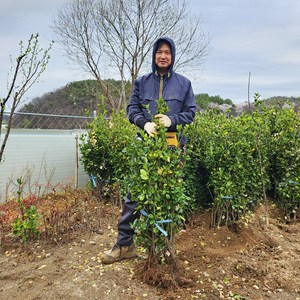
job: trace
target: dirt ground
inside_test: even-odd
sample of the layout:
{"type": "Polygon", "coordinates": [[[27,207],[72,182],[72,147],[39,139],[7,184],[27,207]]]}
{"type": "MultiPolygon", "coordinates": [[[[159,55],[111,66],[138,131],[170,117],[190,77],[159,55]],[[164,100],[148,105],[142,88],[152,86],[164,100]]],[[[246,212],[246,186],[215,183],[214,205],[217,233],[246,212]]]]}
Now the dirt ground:
{"type": "Polygon", "coordinates": [[[192,278],[193,285],[175,290],[162,289],[150,286],[140,281],[135,274],[138,265],[145,258],[141,250],[138,258],[120,262],[110,265],[102,265],[99,255],[114,244],[116,237],[116,226],[120,209],[107,203],[103,209],[101,228],[93,233],[77,233],[67,242],[62,241],[53,246],[42,242],[31,244],[22,248],[10,247],[1,248],[0,259],[0,299],[6,300],[33,299],[55,300],[62,299],[120,299],[124,300],[153,299],[256,299],[293,300],[300,299],[300,222],[285,224],[280,222],[273,211],[269,226],[265,225],[263,218],[263,208],[259,208],[254,215],[250,216],[240,223],[230,227],[210,228],[210,213],[206,211],[196,213],[191,224],[178,235],[176,245],[178,259],[184,266],[187,278],[192,278]]]}

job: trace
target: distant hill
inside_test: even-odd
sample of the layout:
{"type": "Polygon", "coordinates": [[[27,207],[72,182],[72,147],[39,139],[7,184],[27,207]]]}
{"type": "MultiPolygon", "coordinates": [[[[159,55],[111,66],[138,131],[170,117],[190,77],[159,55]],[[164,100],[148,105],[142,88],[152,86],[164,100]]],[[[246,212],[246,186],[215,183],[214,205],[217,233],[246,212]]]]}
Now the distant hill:
{"type": "MultiPolygon", "coordinates": [[[[84,115],[87,111],[91,112],[94,110],[98,110],[101,104],[103,109],[105,105],[105,100],[102,96],[104,92],[97,80],[84,80],[82,81],[77,81],[69,83],[64,87],[35,98],[29,103],[23,106],[19,111],[25,112],[46,113],[60,113],[68,115],[84,115]]],[[[116,90],[120,89],[120,82],[109,78],[106,82],[107,86],[111,87],[111,93],[113,97],[117,98],[118,96],[117,92],[113,92],[114,88],[116,90]]]]}
{"type": "MultiPolygon", "coordinates": [[[[263,104],[267,106],[274,106],[285,107],[289,106],[294,108],[295,111],[299,111],[300,107],[300,97],[289,97],[279,96],[275,96],[270,98],[262,99],[263,104]]],[[[235,106],[234,110],[235,114],[240,114],[241,112],[249,109],[249,107],[248,103],[243,103],[235,106]]],[[[250,103],[251,109],[254,109],[254,103],[250,103]]]]}
{"type": "Polygon", "coordinates": [[[296,111],[299,111],[300,103],[300,97],[288,97],[280,96],[277,96],[269,98],[263,100],[267,105],[271,105],[282,106],[289,103],[294,107],[296,111]]]}

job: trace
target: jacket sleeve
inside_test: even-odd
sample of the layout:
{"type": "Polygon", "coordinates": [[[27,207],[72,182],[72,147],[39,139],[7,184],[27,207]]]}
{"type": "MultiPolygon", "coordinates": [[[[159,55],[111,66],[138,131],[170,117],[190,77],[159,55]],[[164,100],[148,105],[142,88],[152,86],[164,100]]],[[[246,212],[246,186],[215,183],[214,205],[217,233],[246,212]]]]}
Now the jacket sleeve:
{"type": "Polygon", "coordinates": [[[134,84],[131,95],[129,105],[128,103],[127,110],[128,118],[130,122],[136,125],[142,129],[144,129],[144,125],[148,122],[143,113],[142,107],[140,101],[140,96],[139,98],[140,92],[139,93],[140,79],[136,79],[134,83],[134,84]]]}
{"type": "Polygon", "coordinates": [[[172,115],[169,116],[170,119],[172,123],[172,127],[178,125],[183,125],[188,124],[193,122],[195,116],[196,110],[196,105],[194,93],[190,81],[188,81],[188,88],[186,93],[181,111],[172,115]]]}

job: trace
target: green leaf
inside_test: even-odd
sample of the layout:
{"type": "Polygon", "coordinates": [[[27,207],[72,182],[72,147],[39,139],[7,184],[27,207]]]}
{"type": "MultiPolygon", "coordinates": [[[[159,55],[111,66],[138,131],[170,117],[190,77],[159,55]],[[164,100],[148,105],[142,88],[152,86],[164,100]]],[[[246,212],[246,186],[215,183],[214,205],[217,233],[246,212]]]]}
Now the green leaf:
{"type": "Polygon", "coordinates": [[[148,180],[149,178],[147,171],[143,169],[140,169],[140,175],[143,180],[148,180]]]}

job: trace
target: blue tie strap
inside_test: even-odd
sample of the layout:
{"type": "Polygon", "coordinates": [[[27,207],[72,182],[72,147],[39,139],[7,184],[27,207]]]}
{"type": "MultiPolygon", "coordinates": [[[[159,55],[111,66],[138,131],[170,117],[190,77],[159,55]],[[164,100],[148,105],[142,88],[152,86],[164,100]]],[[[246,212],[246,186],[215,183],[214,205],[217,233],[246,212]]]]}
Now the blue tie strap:
{"type": "Polygon", "coordinates": [[[93,187],[96,188],[97,187],[97,183],[96,178],[92,173],[90,176],[90,178],[92,182],[93,187]]]}
{"type": "MultiPolygon", "coordinates": [[[[168,234],[159,224],[167,223],[171,223],[173,221],[169,219],[165,220],[163,220],[155,221],[154,224],[158,229],[164,236],[168,236],[168,234]]],[[[140,213],[146,217],[149,217],[148,213],[143,209],[141,211],[140,209],[140,213]]]]}

